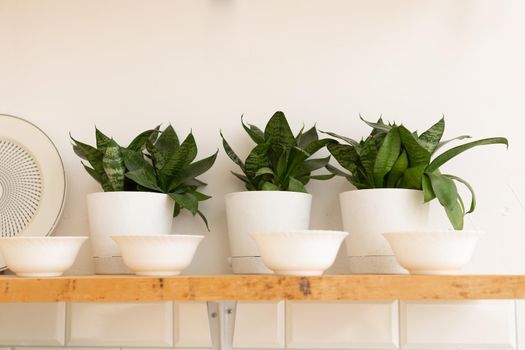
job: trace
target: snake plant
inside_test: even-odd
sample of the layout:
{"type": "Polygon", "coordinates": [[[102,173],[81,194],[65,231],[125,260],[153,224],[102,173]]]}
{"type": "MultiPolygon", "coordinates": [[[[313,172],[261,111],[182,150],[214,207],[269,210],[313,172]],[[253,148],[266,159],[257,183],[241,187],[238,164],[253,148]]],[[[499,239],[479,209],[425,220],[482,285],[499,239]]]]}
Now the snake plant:
{"type": "Polygon", "coordinates": [[[358,142],[350,138],[329,132],[325,133],[338,139],[344,143],[337,142],[328,144],[327,148],[331,154],[348,173],[329,165],[326,167],[334,174],[343,176],[358,189],[381,188],[400,188],[422,190],[425,203],[437,198],[445,210],[450,222],[455,230],[463,229],[465,215],[474,211],[476,204],[475,192],[470,184],[458,176],[441,173],[440,167],[456,156],[474,147],[493,144],[503,144],[508,147],[508,140],[502,137],[488,138],[470,142],[451,148],[437,156],[436,152],[449,141],[466,139],[471,137],[466,135],[442,142],[445,126],[445,119],[441,118],[438,122],[420,135],[407,129],[405,126],[394,123],[385,124],[381,118],[375,123],[361,119],[372,128],[370,135],[365,139],[358,142]],[[471,200],[468,209],[457,189],[456,183],[464,184],[471,194],[471,200]]]}
{"type": "Polygon", "coordinates": [[[90,167],[82,162],[85,169],[102,187],[104,191],[140,191],[166,193],[175,201],[174,217],[178,215],[182,209],[186,209],[194,215],[198,214],[208,227],[207,219],[199,209],[199,202],[211,198],[196,189],[207,184],[196,178],[209,170],[216,160],[217,152],[209,157],[194,162],[197,154],[197,146],[192,132],[180,143],[174,128],[170,125],[161,132],[158,127],[142,132],[126,147],[119,146],[116,141],[96,129],[96,147],[80,142],[71,137],[75,153],[82,159],[89,163],[90,167]]]}
{"type": "Polygon", "coordinates": [[[246,125],[241,116],[241,123],[243,128],[256,145],[251,151],[245,161],[241,160],[229,145],[221,132],[223,146],[228,156],[241,169],[242,174],[234,172],[231,173],[243,182],[248,191],[262,190],[306,192],[305,186],[311,179],[324,180],[331,178],[334,174],[312,175],[313,171],[323,168],[328,164],[330,156],[322,158],[312,158],[312,155],[333,141],[328,138],[320,140],[315,126],[304,132],[304,127],[295,137],[283,112],[278,111],[269,120],[264,131],[253,125],[246,125]]]}

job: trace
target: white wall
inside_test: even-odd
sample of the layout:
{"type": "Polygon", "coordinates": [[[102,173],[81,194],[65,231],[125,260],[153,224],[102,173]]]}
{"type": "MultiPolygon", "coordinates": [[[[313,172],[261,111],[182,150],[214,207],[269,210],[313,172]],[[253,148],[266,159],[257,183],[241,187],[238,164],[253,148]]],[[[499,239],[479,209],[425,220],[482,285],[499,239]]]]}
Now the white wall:
{"type": "MultiPolygon", "coordinates": [[[[443,0],[362,0],[358,1],[328,0],[243,0],[132,1],[0,0],[0,112],[21,116],[41,126],[56,143],[63,156],[69,179],[67,204],[56,235],[88,235],[85,194],[99,189],[84,172],[70,147],[68,131],[81,140],[94,141],[94,124],[124,144],[141,130],[170,121],[182,135],[193,129],[203,157],[220,146],[219,128],[243,156],[250,146],[238,120],[243,112],[247,121],[261,126],[276,109],[284,109],[295,129],[315,123],[321,128],[356,137],[366,136],[368,129],[357,118],[359,112],[373,119],[382,113],[386,119],[396,119],[413,128],[424,129],[446,114],[449,137],[468,132],[477,137],[508,136],[512,148],[492,147],[471,152],[446,168],[471,181],[479,195],[479,206],[467,225],[487,230],[469,271],[492,273],[525,273],[524,236],[525,219],[524,142],[523,136],[525,61],[525,2],[518,0],[443,0]]],[[[228,172],[235,167],[221,150],[216,166],[202,178],[210,184],[206,190],[215,197],[203,206],[213,226],[188,273],[228,273],[228,252],[223,195],[243,188],[228,172]]],[[[313,226],[321,228],[341,228],[336,194],[351,187],[342,180],[312,184],[309,188],[314,197],[313,226]]],[[[175,232],[205,233],[200,221],[185,217],[176,218],[175,232]]],[[[74,273],[92,272],[89,249],[84,250],[74,273]]],[[[345,271],[341,255],[336,271],[345,271]]]]}

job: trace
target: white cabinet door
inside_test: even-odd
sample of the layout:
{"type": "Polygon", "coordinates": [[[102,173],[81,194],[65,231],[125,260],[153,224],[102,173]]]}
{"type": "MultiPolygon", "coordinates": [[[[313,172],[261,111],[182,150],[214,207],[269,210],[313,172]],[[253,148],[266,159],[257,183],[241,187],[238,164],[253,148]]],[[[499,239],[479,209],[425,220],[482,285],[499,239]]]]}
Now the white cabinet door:
{"type": "Polygon", "coordinates": [[[393,301],[372,303],[352,302],[288,302],[287,307],[287,316],[286,323],[288,348],[346,349],[396,349],[398,345],[398,301],[393,301]]]}
{"type": "Polygon", "coordinates": [[[0,303],[0,345],[26,345],[31,346],[40,345],[49,346],[64,345],[66,324],[66,308],[65,303],[0,303]]]}
{"type": "Polygon", "coordinates": [[[467,302],[401,302],[401,343],[403,349],[437,349],[441,350],[450,349],[474,350],[495,349],[516,349],[515,301],[469,301],[467,302]]]}
{"type": "Polygon", "coordinates": [[[233,348],[254,348],[258,349],[265,348],[284,348],[284,302],[237,302],[234,331],[233,344],[233,348]]]}
{"type": "Polygon", "coordinates": [[[70,327],[68,345],[73,346],[116,346],[169,347],[173,346],[173,304],[169,302],[161,302],[159,303],[71,303],[70,308],[70,327]]]}
{"type": "Polygon", "coordinates": [[[180,348],[211,348],[212,344],[208,316],[207,304],[204,302],[183,302],[183,303],[174,303],[174,318],[175,316],[174,327],[175,347],[180,348]]]}

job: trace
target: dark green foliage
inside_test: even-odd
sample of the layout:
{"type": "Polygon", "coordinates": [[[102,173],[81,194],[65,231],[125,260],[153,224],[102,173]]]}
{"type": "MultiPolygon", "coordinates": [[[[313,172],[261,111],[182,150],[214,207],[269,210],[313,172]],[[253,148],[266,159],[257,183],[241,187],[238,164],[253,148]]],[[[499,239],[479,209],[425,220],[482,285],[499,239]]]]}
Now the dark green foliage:
{"type": "Polygon", "coordinates": [[[126,147],[119,146],[115,141],[96,129],[96,148],[80,142],[72,138],[74,152],[91,166],[81,163],[86,170],[96,181],[100,183],[104,191],[141,191],[167,193],[175,202],[174,216],[178,215],[181,209],[186,209],[194,215],[198,214],[208,226],[207,220],[198,208],[199,202],[211,198],[198,191],[198,187],[207,185],[196,178],[210,169],[216,160],[217,152],[209,157],[196,161],[197,146],[191,132],[181,144],[175,131],[171,125],[161,132],[158,127],[141,133],[126,147]]]}
{"type": "Polygon", "coordinates": [[[278,190],[285,191],[306,192],[305,186],[311,179],[324,180],[331,178],[334,174],[312,175],[312,172],[328,165],[330,157],[322,158],[311,158],[312,155],[330,143],[335,142],[330,139],[319,139],[317,131],[315,126],[305,132],[301,129],[297,136],[293,134],[283,112],[278,111],[269,120],[264,131],[253,125],[246,125],[241,118],[241,123],[245,131],[256,144],[244,162],[237,156],[221,133],[223,145],[228,156],[240,167],[242,174],[232,172],[235,176],[243,182],[248,190],[278,190]]]}
{"type": "Polygon", "coordinates": [[[349,174],[331,166],[327,167],[333,174],[344,176],[358,189],[381,188],[401,188],[423,190],[425,203],[436,198],[444,208],[453,227],[460,231],[463,227],[464,215],[472,212],[475,208],[476,201],[473,189],[466,181],[456,176],[439,173],[439,168],[449,160],[469,149],[480,145],[501,144],[508,145],[507,139],[501,137],[484,139],[467,143],[450,149],[436,156],[436,151],[445,144],[451,141],[469,138],[469,136],[460,136],[451,140],[441,141],[445,128],[445,122],[444,117],[418,137],[418,132],[412,132],[402,125],[390,124],[385,124],[381,118],[375,123],[369,122],[361,118],[367,125],[373,128],[371,134],[365,139],[359,142],[333,133],[326,133],[340,140],[345,143],[331,143],[327,145],[329,151],[342,167],[349,171],[349,174]],[[455,181],[465,185],[471,194],[471,204],[467,210],[461,197],[458,192],[455,181]]]}

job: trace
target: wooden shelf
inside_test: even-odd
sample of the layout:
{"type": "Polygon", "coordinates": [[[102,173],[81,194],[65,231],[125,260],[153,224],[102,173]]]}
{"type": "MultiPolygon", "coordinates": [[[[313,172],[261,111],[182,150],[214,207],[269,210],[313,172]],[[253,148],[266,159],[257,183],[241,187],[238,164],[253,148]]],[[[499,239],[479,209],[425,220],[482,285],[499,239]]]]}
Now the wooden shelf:
{"type": "Polygon", "coordinates": [[[339,300],[459,300],[486,299],[525,299],[525,276],[485,275],[449,276],[375,275],[337,275],[314,277],[304,277],[261,275],[238,275],[151,277],[119,276],[72,276],[53,278],[19,278],[12,276],[0,276],[0,302],[45,302],[68,301],[87,302],[162,301],[169,300],[206,301],[249,300],[253,301],[276,300],[334,301],[339,300]]]}

